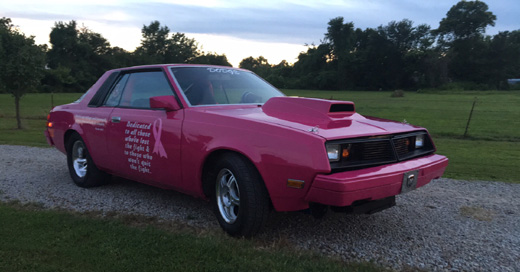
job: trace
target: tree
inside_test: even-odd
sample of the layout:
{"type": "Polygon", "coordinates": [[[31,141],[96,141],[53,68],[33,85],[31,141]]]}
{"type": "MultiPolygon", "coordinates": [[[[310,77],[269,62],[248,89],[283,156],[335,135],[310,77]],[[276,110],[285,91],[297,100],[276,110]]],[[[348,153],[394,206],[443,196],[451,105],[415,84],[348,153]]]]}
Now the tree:
{"type": "Polygon", "coordinates": [[[65,23],[60,21],[61,22],[56,22],[49,36],[50,38],[51,48],[47,54],[48,60],[48,66],[52,69],[58,68],[60,66],[71,68],[75,68],[76,64],[83,56],[80,48],[78,36],[77,25],[76,21],[70,21],[69,23],[65,23]]]}
{"type": "Polygon", "coordinates": [[[109,42],[101,34],[94,32],[83,25],[77,32],[79,47],[83,53],[83,60],[85,65],[82,69],[85,74],[85,83],[83,89],[90,87],[103,73],[110,69],[117,68],[113,64],[111,53],[112,49],[109,42]]]}
{"type": "Polygon", "coordinates": [[[318,78],[323,82],[319,85],[329,85],[331,77],[336,77],[334,80],[337,84],[336,88],[341,89],[352,87],[353,81],[351,76],[352,74],[352,65],[353,49],[355,45],[356,35],[353,22],[344,23],[344,17],[337,17],[329,21],[325,38],[324,43],[330,47],[330,53],[328,60],[332,61],[332,65],[335,66],[335,73],[327,72],[318,78]],[[324,84],[323,80],[328,82],[324,84]]]}
{"type": "Polygon", "coordinates": [[[43,76],[43,72],[45,65],[45,53],[43,48],[35,44],[34,37],[27,37],[11,24],[11,19],[4,17],[0,19],[0,88],[13,95],[15,99],[15,105],[17,124],[17,128],[21,130],[20,105],[20,99],[25,93],[36,89],[40,85],[40,81],[43,76]]]}
{"type": "Polygon", "coordinates": [[[388,66],[383,71],[385,78],[386,88],[416,88],[420,84],[425,82],[425,78],[428,70],[424,68],[426,59],[431,58],[431,51],[434,38],[428,25],[424,25],[413,26],[413,22],[407,19],[399,21],[392,21],[385,26],[378,27],[377,32],[385,40],[380,43],[380,50],[385,53],[385,59],[380,61],[388,66]]]}
{"type": "Polygon", "coordinates": [[[171,37],[168,41],[166,50],[166,54],[164,57],[163,63],[188,63],[192,60],[200,55],[197,42],[193,39],[189,38],[183,33],[178,32],[171,35],[171,37]]]}
{"type": "Polygon", "coordinates": [[[67,23],[61,22],[56,22],[50,33],[50,38],[51,48],[47,54],[48,67],[52,70],[47,71],[43,82],[45,90],[50,91],[83,92],[89,88],[105,71],[117,67],[114,55],[115,50],[110,47],[110,43],[101,35],[90,30],[86,27],[78,28],[76,21],[71,21],[67,23]]]}
{"type": "Polygon", "coordinates": [[[382,89],[389,89],[398,87],[399,78],[395,75],[400,72],[402,65],[399,52],[395,46],[385,36],[383,32],[377,29],[367,28],[368,29],[356,31],[358,41],[356,46],[354,60],[352,64],[355,69],[351,72],[354,83],[357,88],[377,90],[382,89]]]}
{"type": "Polygon", "coordinates": [[[504,89],[508,88],[507,79],[520,77],[520,30],[511,31],[500,32],[488,40],[488,48],[485,58],[486,59],[485,64],[487,68],[484,72],[483,78],[487,79],[489,84],[498,89],[504,89]]]}
{"type": "Polygon", "coordinates": [[[214,65],[229,66],[233,66],[229,63],[225,54],[221,55],[219,55],[215,53],[210,52],[205,54],[204,53],[196,57],[190,61],[190,63],[197,64],[209,64],[214,65]]]}
{"type": "Polygon", "coordinates": [[[337,17],[329,21],[327,29],[327,33],[325,33],[325,38],[324,42],[331,46],[332,59],[337,59],[341,61],[343,57],[344,58],[350,53],[353,48],[355,40],[355,33],[354,26],[353,22],[344,23],[344,17],[337,17]]]}
{"type": "Polygon", "coordinates": [[[88,45],[91,52],[97,55],[107,55],[110,51],[111,47],[109,42],[101,34],[91,31],[88,27],[83,26],[79,30],[77,34],[79,43],[82,44],[88,45]]]}
{"type": "Polygon", "coordinates": [[[293,82],[291,78],[293,71],[293,66],[290,65],[286,60],[282,60],[279,64],[275,65],[272,66],[270,70],[270,74],[266,79],[267,81],[273,85],[278,88],[293,88],[295,87],[293,82]]]}
{"type": "Polygon", "coordinates": [[[337,89],[338,83],[337,68],[331,64],[331,49],[329,44],[322,43],[318,46],[312,45],[308,47],[306,52],[301,52],[298,57],[298,61],[294,65],[294,73],[297,78],[295,84],[297,88],[312,89],[337,89]]]}
{"type": "Polygon", "coordinates": [[[439,45],[448,63],[448,70],[450,78],[460,82],[485,83],[486,79],[483,76],[486,69],[486,64],[484,60],[487,50],[488,43],[484,39],[485,30],[487,26],[494,26],[496,17],[492,12],[488,11],[488,7],[486,3],[478,1],[460,1],[447,12],[446,17],[441,20],[439,27],[433,32],[439,36],[439,45]]]}
{"type": "Polygon", "coordinates": [[[198,49],[198,45],[196,41],[185,36],[185,34],[178,32],[170,35],[170,29],[166,26],[161,26],[159,21],[152,21],[149,26],[144,25],[141,31],[143,39],[141,41],[141,45],[135,50],[135,54],[140,58],[139,62],[142,64],[163,63],[189,63],[197,57],[201,55],[198,49]]]}
{"type": "Polygon", "coordinates": [[[380,26],[377,30],[401,52],[405,53],[411,50],[419,50],[423,51],[428,49],[434,43],[434,39],[430,32],[430,26],[424,24],[414,27],[413,22],[407,19],[404,19],[398,22],[392,21],[385,26],[380,26]]]}
{"type": "Polygon", "coordinates": [[[161,27],[159,21],[152,21],[148,26],[144,25],[141,31],[142,35],[141,46],[137,48],[136,53],[149,56],[158,58],[159,56],[163,56],[166,54],[167,42],[170,31],[166,25],[161,27]]]}
{"type": "Polygon", "coordinates": [[[486,27],[495,25],[496,16],[492,12],[488,11],[488,5],[485,3],[477,0],[475,1],[468,1],[462,0],[455,5],[447,12],[446,17],[441,20],[439,27],[434,33],[440,35],[441,40],[451,42],[455,40],[459,40],[477,37],[481,37],[485,32],[486,27]]]}
{"type": "Polygon", "coordinates": [[[257,57],[259,58],[253,58],[251,55],[250,57],[243,59],[239,64],[239,68],[247,69],[255,73],[261,77],[265,78],[269,76],[271,68],[271,66],[268,61],[267,59],[262,56],[257,57]]]}
{"type": "Polygon", "coordinates": [[[122,48],[115,46],[117,47],[111,47],[108,52],[107,54],[110,61],[112,67],[117,68],[125,67],[134,66],[139,64],[137,59],[135,55],[131,52],[129,52],[122,48]]]}

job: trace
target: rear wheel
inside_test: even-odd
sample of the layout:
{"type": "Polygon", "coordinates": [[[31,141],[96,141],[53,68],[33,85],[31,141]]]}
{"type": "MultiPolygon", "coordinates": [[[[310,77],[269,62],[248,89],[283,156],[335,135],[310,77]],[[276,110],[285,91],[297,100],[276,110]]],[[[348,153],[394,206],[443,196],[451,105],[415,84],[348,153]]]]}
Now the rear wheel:
{"type": "Polygon", "coordinates": [[[109,179],[109,175],[103,172],[96,167],[92,160],[84,142],[80,136],[76,133],[69,138],[67,149],[67,161],[70,175],[76,185],[87,188],[101,185],[106,183],[109,179]]]}
{"type": "Polygon", "coordinates": [[[213,199],[213,205],[216,216],[221,227],[229,234],[233,236],[241,236],[250,237],[258,233],[265,223],[269,213],[269,201],[268,194],[262,179],[254,166],[248,161],[236,154],[230,154],[223,155],[215,166],[213,173],[213,177],[215,181],[215,189],[213,199]]]}

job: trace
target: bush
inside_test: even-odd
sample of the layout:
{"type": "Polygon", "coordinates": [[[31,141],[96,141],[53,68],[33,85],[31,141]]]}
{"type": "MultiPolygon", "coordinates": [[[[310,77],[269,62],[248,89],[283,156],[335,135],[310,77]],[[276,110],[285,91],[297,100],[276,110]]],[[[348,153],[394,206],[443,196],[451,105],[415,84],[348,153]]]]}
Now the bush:
{"type": "Polygon", "coordinates": [[[391,97],[404,97],[404,91],[400,89],[396,89],[398,90],[394,90],[394,91],[391,95],[391,97]]]}

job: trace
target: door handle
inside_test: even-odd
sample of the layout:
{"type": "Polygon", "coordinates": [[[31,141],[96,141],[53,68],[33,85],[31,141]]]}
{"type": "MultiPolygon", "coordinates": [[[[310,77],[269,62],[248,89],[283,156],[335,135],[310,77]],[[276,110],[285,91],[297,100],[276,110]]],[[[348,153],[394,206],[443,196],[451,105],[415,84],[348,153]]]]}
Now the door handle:
{"type": "Polygon", "coordinates": [[[111,119],[112,122],[115,123],[119,123],[121,121],[121,117],[119,117],[113,116],[111,119]]]}

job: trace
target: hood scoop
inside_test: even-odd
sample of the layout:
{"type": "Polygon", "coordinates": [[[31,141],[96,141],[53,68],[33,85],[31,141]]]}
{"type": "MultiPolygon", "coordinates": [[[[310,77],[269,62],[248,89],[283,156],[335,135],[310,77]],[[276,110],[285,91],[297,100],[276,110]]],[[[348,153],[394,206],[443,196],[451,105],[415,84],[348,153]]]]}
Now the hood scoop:
{"type": "Polygon", "coordinates": [[[340,113],[351,114],[355,113],[354,104],[353,102],[348,102],[344,103],[339,103],[331,104],[330,107],[329,113],[340,113]]]}
{"type": "Polygon", "coordinates": [[[347,101],[340,101],[309,98],[291,97],[273,97],[262,106],[263,112],[269,116],[281,119],[313,126],[317,125],[324,126],[329,126],[335,122],[355,114],[355,107],[353,102],[347,101]]]}

